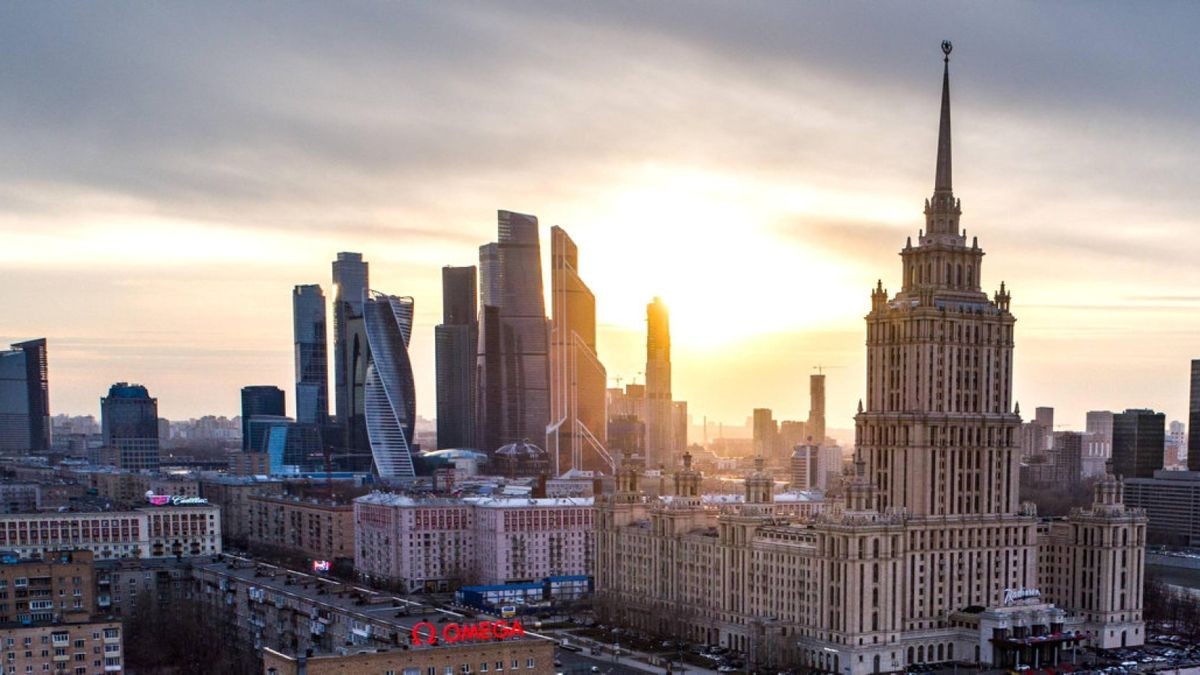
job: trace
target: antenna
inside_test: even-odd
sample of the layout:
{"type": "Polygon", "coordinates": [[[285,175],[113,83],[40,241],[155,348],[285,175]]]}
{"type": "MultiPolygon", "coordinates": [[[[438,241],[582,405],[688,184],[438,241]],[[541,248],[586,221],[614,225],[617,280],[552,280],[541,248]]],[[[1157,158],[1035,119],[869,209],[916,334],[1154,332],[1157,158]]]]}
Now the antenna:
{"type": "Polygon", "coordinates": [[[831,366],[823,365],[819,365],[813,366],[813,369],[817,371],[819,375],[820,374],[824,374],[824,370],[833,369],[843,368],[844,366],[839,365],[831,366]]]}

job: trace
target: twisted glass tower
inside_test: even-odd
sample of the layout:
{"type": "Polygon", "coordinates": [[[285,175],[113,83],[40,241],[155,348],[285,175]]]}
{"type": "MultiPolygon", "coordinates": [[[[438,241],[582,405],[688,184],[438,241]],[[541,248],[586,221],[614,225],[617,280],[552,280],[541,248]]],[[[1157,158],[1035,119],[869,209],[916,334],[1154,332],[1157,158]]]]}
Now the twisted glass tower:
{"type": "Polygon", "coordinates": [[[414,302],[412,298],[387,295],[373,291],[365,291],[363,303],[365,331],[370,353],[364,384],[364,409],[367,434],[373,459],[378,475],[383,478],[413,478],[412,443],[415,419],[415,388],[411,364],[407,350],[412,330],[414,302]]]}

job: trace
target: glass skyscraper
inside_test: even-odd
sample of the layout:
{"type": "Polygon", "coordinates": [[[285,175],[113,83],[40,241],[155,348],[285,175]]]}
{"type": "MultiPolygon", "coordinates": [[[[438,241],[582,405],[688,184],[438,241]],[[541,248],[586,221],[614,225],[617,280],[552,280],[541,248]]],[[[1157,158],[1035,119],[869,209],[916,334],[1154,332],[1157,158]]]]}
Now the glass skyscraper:
{"type": "Polygon", "coordinates": [[[45,338],[13,344],[11,350],[0,351],[0,452],[47,452],[51,447],[51,428],[49,410],[46,342],[45,338]]]}
{"type": "Polygon", "coordinates": [[[615,474],[615,464],[607,448],[607,431],[606,370],[596,354],[595,296],[579,275],[577,246],[563,228],[556,226],[551,229],[551,294],[552,316],[550,338],[551,422],[546,434],[546,448],[556,475],[571,470],[592,470],[615,474]]]}
{"type": "Polygon", "coordinates": [[[476,447],[491,453],[506,443],[544,439],[550,415],[548,353],[548,336],[541,268],[538,222],[536,216],[498,211],[498,242],[480,248],[482,302],[477,373],[476,447]]]}
{"type": "Polygon", "coordinates": [[[325,297],[320,285],[295,285],[292,298],[293,304],[295,366],[296,387],[295,392],[296,420],[301,423],[324,424],[328,417],[328,365],[325,297]]]}
{"type": "Polygon", "coordinates": [[[1191,360],[1190,396],[1189,409],[1189,418],[1187,430],[1188,434],[1188,451],[1187,466],[1189,471],[1200,471],[1200,359],[1191,360]]]}
{"type": "Polygon", "coordinates": [[[475,357],[478,334],[476,267],[446,267],[442,268],[443,296],[443,322],[435,328],[436,389],[437,395],[437,439],[439,448],[459,448],[472,447],[474,443],[475,383],[475,357]]]}
{"type": "Polygon", "coordinates": [[[405,478],[415,476],[412,458],[415,417],[415,388],[408,347],[412,329],[414,304],[412,298],[392,296],[370,291],[363,305],[366,337],[370,348],[364,386],[365,426],[376,471],[381,478],[405,478]]]}
{"type": "Polygon", "coordinates": [[[360,253],[340,252],[332,265],[334,290],[335,390],[337,422],[342,431],[342,445],[344,449],[364,451],[368,448],[364,418],[363,386],[368,358],[368,347],[363,324],[363,302],[369,283],[369,268],[360,253]]]}
{"type": "Polygon", "coordinates": [[[646,429],[647,437],[645,449],[647,467],[674,466],[673,452],[676,446],[673,436],[672,412],[673,408],[669,313],[668,308],[661,298],[655,297],[647,307],[646,414],[646,429]]]}
{"type": "Polygon", "coordinates": [[[1165,414],[1147,409],[1128,409],[1113,416],[1112,439],[1112,471],[1115,475],[1127,478],[1154,478],[1154,471],[1164,469],[1165,414]]]}
{"type": "Polygon", "coordinates": [[[159,445],[157,399],[150,397],[145,386],[121,382],[111,386],[107,396],[101,399],[101,422],[104,445],[117,451],[118,462],[121,468],[133,470],[149,469],[156,470],[159,466],[159,445]]]}
{"type": "Polygon", "coordinates": [[[260,452],[263,450],[263,441],[265,437],[265,431],[259,431],[251,427],[251,420],[256,417],[264,417],[281,418],[285,417],[285,394],[283,390],[277,387],[268,385],[242,387],[241,393],[242,451],[260,452]]]}

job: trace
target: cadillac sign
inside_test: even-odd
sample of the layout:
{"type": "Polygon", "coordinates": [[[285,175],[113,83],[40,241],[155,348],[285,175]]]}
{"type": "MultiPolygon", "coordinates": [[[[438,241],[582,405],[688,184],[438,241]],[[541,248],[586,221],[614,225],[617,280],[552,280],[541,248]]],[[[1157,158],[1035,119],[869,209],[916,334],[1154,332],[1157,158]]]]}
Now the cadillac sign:
{"type": "Polygon", "coordinates": [[[169,505],[173,506],[186,505],[208,505],[208,500],[203,498],[197,497],[173,495],[156,495],[151,491],[147,491],[146,498],[148,503],[155,506],[164,506],[169,505]]]}

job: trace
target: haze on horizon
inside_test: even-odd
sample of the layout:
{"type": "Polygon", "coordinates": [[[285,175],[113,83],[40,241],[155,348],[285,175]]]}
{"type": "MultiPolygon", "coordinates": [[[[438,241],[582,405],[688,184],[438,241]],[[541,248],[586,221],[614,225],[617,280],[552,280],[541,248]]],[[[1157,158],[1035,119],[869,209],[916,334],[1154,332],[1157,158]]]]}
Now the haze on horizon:
{"type": "Polygon", "coordinates": [[[1014,393],[1028,418],[1036,405],[1053,405],[1064,425],[1082,428],[1084,410],[1150,406],[1185,420],[1188,359],[1200,356],[1200,205],[1193,195],[1200,155],[1195,78],[1200,7],[1180,3],[1144,8],[1113,3],[991,4],[610,3],[514,3],[495,5],[437,3],[64,5],[9,4],[0,12],[0,271],[0,341],[49,337],[52,413],[98,414],[98,399],[115,380],[145,383],[168,418],[237,413],[240,386],[276,383],[293,399],[291,286],[319,282],[330,296],[330,262],[338,251],[361,251],[370,263],[373,288],[417,299],[412,347],[420,415],[434,416],[432,327],[441,320],[440,267],[476,264],[478,245],[494,240],[497,208],[535,214],[541,220],[545,258],[550,225],[563,225],[580,246],[581,273],[597,296],[600,353],[611,378],[642,379],[645,305],[656,294],[672,308],[674,391],[695,417],[740,424],[754,407],[771,407],[779,420],[806,417],[808,374],[827,365],[829,426],[847,429],[864,385],[864,323],[875,279],[896,291],[903,243],[921,227],[923,201],[932,191],[943,39],[951,39],[956,194],[962,199],[964,227],[986,251],[983,285],[989,292],[1007,281],[1018,321],[1014,393]]]}

